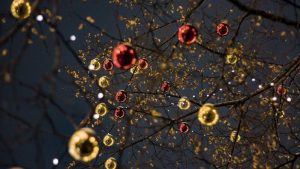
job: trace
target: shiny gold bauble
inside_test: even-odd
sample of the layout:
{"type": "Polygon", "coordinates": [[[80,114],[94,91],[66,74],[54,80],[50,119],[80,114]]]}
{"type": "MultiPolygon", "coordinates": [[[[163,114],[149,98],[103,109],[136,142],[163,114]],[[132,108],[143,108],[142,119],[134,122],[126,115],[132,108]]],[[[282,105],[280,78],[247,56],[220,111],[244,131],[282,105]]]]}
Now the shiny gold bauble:
{"type": "Polygon", "coordinates": [[[130,68],[130,71],[131,73],[136,75],[141,73],[141,69],[137,66],[132,66],[134,67],[130,68]]]}
{"type": "Polygon", "coordinates": [[[227,54],[226,57],[226,63],[229,64],[235,64],[236,63],[238,59],[236,55],[234,54],[227,54]]]}
{"type": "Polygon", "coordinates": [[[25,19],[29,17],[31,13],[31,7],[30,3],[26,0],[13,0],[12,4],[11,5],[11,12],[14,17],[18,19],[25,19]]]}
{"type": "Polygon", "coordinates": [[[237,136],[237,131],[232,131],[230,135],[230,141],[233,142],[235,141],[235,138],[237,143],[238,142],[239,142],[241,138],[242,137],[238,134],[237,136]],[[238,138],[236,138],[236,137],[237,137],[238,138]]]}
{"type": "Polygon", "coordinates": [[[93,59],[90,61],[89,69],[94,71],[98,71],[101,67],[101,64],[97,58],[93,59]]]}
{"type": "Polygon", "coordinates": [[[107,107],[105,103],[99,103],[96,107],[95,109],[95,113],[100,115],[101,116],[105,116],[106,115],[108,111],[107,107]]]}
{"type": "Polygon", "coordinates": [[[113,144],[114,146],[114,141],[115,143],[113,136],[110,134],[106,134],[103,139],[103,144],[108,147],[112,146],[113,144]]]}
{"type": "Polygon", "coordinates": [[[107,76],[104,76],[100,77],[98,81],[98,85],[102,88],[105,88],[109,86],[110,84],[110,80],[107,76]]]}
{"type": "Polygon", "coordinates": [[[76,160],[84,162],[89,162],[97,157],[98,154],[100,149],[99,146],[98,142],[96,138],[95,133],[91,128],[82,128],[73,133],[69,141],[68,148],[69,146],[69,154],[76,160]]]}
{"type": "Polygon", "coordinates": [[[214,104],[207,103],[205,104],[199,109],[198,114],[198,120],[199,120],[201,124],[209,126],[213,126],[214,125],[218,122],[219,118],[219,114],[217,110],[213,105],[214,104]]]}
{"type": "Polygon", "coordinates": [[[188,98],[186,97],[181,97],[179,100],[177,106],[178,104],[178,106],[181,110],[185,110],[189,109],[191,104],[188,98]]]}
{"type": "Polygon", "coordinates": [[[109,157],[105,162],[105,168],[108,169],[116,169],[117,167],[117,162],[115,158],[111,157],[109,157]]]}

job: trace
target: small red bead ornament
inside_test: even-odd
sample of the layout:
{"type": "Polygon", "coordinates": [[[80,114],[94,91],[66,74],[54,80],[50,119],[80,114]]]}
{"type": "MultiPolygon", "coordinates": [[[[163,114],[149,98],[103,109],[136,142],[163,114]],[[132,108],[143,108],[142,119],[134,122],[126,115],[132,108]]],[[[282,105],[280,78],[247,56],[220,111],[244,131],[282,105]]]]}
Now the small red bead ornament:
{"type": "Polygon", "coordinates": [[[187,44],[185,45],[189,45],[195,42],[196,42],[198,34],[197,29],[194,27],[190,25],[186,25],[188,24],[184,25],[183,25],[179,28],[178,33],[178,40],[182,43],[187,44]]]}
{"type": "Polygon", "coordinates": [[[148,63],[147,59],[143,58],[138,60],[138,65],[139,69],[143,70],[148,68],[148,63]]]}
{"type": "Polygon", "coordinates": [[[279,85],[276,90],[277,94],[280,95],[285,95],[287,93],[287,89],[282,85],[279,85]]]}
{"type": "Polygon", "coordinates": [[[112,58],[114,66],[120,69],[126,70],[131,68],[137,61],[137,58],[135,50],[130,46],[125,44],[121,44],[117,46],[113,49],[112,58]]]}
{"type": "Polygon", "coordinates": [[[103,68],[108,71],[112,70],[113,68],[113,61],[110,59],[105,59],[103,62],[103,68]]]}
{"type": "Polygon", "coordinates": [[[222,37],[228,35],[229,31],[229,27],[228,24],[224,23],[219,23],[216,27],[216,33],[220,36],[222,37]]]}
{"type": "Polygon", "coordinates": [[[118,102],[125,102],[127,98],[127,94],[124,90],[120,90],[116,93],[115,98],[115,100],[118,102]]]}
{"type": "Polygon", "coordinates": [[[185,122],[181,122],[179,126],[179,131],[182,133],[187,133],[189,130],[190,129],[189,125],[185,122]]]}
{"type": "Polygon", "coordinates": [[[123,118],[125,115],[125,109],[124,111],[123,107],[120,106],[116,108],[114,112],[115,117],[118,118],[123,118]]]}
{"type": "Polygon", "coordinates": [[[160,87],[161,91],[166,92],[168,92],[170,89],[170,83],[166,81],[163,81],[160,87]]]}

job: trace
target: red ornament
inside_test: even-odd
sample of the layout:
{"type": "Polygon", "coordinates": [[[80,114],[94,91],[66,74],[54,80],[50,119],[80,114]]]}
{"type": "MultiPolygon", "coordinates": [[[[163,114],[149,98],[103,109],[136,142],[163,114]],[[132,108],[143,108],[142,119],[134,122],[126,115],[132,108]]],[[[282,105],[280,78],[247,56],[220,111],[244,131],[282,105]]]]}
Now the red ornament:
{"type": "Polygon", "coordinates": [[[127,98],[127,94],[124,90],[120,90],[116,93],[115,98],[115,100],[118,102],[125,102],[127,98]]]}
{"type": "Polygon", "coordinates": [[[166,92],[168,92],[170,90],[170,86],[169,82],[165,81],[163,81],[160,87],[161,91],[166,92]]]}
{"type": "Polygon", "coordinates": [[[147,59],[143,58],[141,59],[139,59],[138,62],[138,67],[143,70],[148,68],[148,63],[147,59]]]}
{"type": "Polygon", "coordinates": [[[229,31],[229,25],[225,23],[221,23],[217,25],[216,28],[216,33],[220,36],[222,37],[228,35],[229,31]]]}
{"type": "Polygon", "coordinates": [[[120,106],[116,108],[114,112],[115,117],[118,118],[123,118],[125,115],[125,109],[124,111],[123,107],[120,106]]]}
{"type": "Polygon", "coordinates": [[[190,129],[189,125],[185,122],[181,122],[179,126],[179,131],[182,133],[187,133],[189,130],[190,129]]]}
{"type": "Polygon", "coordinates": [[[195,42],[196,42],[198,34],[197,29],[194,27],[190,25],[183,25],[179,28],[178,33],[178,40],[182,43],[189,45],[195,42]]]}
{"type": "Polygon", "coordinates": [[[130,46],[125,44],[121,44],[117,46],[116,46],[113,51],[112,56],[113,64],[118,68],[126,70],[131,68],[137,61],[137,58],[135,50],[130,46]]]}
{"type": "Polygon", "coordinates": [[[113,63],[111,59],[105,59],[103,63],[103,68],[108,71],[109,71],[113,69],[113,63]]]}
{"type": "Polygon", "coordinates": [[[280,85],[278,86],[276,91],[278,95],[285,95],[287,92],[287,90],[284,86],[280,85]]]}

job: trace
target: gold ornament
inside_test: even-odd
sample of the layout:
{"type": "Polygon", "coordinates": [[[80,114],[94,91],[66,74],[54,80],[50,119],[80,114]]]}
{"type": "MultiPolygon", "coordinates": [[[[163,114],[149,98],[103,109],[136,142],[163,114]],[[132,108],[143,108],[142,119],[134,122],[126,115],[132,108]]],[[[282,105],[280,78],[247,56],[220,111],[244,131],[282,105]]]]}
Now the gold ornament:
{"type": "Polygon", "coordinates": [[[98,81],[98,85],[103,88],[105,88],[109,86],[110,84],[110,80],[107,76],[104,76],[100,77],[98,81]]]}
{"type": "Polygon", "coordinates": [[[90,61],[89,70],[97,71],[101,68],[101,64],[97,58],[93,59],[90,61]]]}
{"type": "Polygon", "coordinates": [[[84,162],[89,162],[97,157],[98,154],[100,149],[99,146],[98,142],[96,138],[95,133],[91,128],[81,128],[72,135],[69,141],[69,145],[68,143],[69,149],[69,154],[76,160],[84,162]]]}
{"type": "Polygon", "coordinates": [[[130,71],[131,73],[136,75],[141,73],[141,69],[137,66],[132,66],[134,67],[130,68],[130,71]]]}
{"type": "Polygon", "coordinates": [[[235,138],[237,143],[238,142],[239,142],[241,138],[242,137],[238,134],[237,136],[237,131],[232,131],[230,135],[230,141],[233,142],[235,141],[235,138]],[[236,137],[237,137],[238,138],[236,138],[236,137]]]}
{"type": "Polygon", "coordinates": [[[105,116],[106,115],[108,111],[107,107],[105,103],[99,103],[96,107],[95,109],[95,113],[100,115],[101,116],[105,116]]]}
{"type": "Polygon", "coordinates": [[[226,57],[226,63],[229,64],[235,64],[236,63],[238,59],[236,55],[234,54],[227,54],[226,57]]]}
{"type": "Polygon", "coordinates": [[[116,169],[117,167],[117,163],[115,158],[111,157],[109,157],[105,162],[105,168],[108,169],[116,169]]]}
{"type": "Polygon", "coordinates": [[[185,110],[189,109],[191,104],[187,97],[184,97],[180,98],[177,105],[178,105],[178,106],[181,110],[185,110]]]}
{"type": "Polygon", "coordinates": [[[108,147],[112,146],[113,144],[114,146],[114,141],[115,143],[113,136],[110,134],[106,134],[104,138],[103,139],[103,144],[108,147]]]}
{"type": "Polygon", "coordinates": [[[218,122],[219,118],[219,115],[217,109],[212,105],[214,104],[207,103],[205,104],[199,109],[198,114],[198,120],[199,120],[201,124],[209,126],[213,126],[214,125],[218,122]]]}
{"type": "Polygon", "coordinates": [[[26,0],[13,0],[12,4],[11,5],[11,12],[14,17],[18,19],[25,19],[29,17],[31,13],[31,7],[30,3],[26,0]]]}

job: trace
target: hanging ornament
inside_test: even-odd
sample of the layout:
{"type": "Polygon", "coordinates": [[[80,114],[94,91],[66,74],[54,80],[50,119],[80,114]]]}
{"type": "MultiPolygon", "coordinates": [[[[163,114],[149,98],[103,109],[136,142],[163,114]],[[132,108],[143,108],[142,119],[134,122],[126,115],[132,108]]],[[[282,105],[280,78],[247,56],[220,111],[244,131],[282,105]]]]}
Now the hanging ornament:
{"type": "Polygon", "coordinates": [[[181,97],[179,100],[177,106],[178,104],[178,106],[181,110],[185,110],[189,109],[191,104],[190,103],[190,102],[187,97],[181,97]]]}
{"type": "Polygon", "coordinates": [[[91,60],[88,69],[89,67],[89,70],[93,71],[97,71],[100,70],[101,66],[101,64],[97,58],[91,60]]]}
{"type": "Polygon", "coordinates": [[[143,70],[148,68],[148,63],[147,59],[143,58],[138,60],[138,65],[139,69],[143,70]]]}
{"type": "Polygon", "coordinates": [[[179,126],[179,131],[182,133],[187,133],[189,130],[190,129],[189,125],[185,122],[181,122],[179,126]]]}
{"type": "Polygon", "coordinates": [[[107,76],[104,76],[100,77],[98,81],[98,85],[102,88],[105,88],[109,86],[110,84],[110,80],[107,76]]]}
{"type": "Polygon", "coordinates": [[[115,117],[121,119],[119,118],[123,118],[125,115],[125,109],[124,111],[123,107],[120,106],[116,108],[114,112],[115,117]]]}
{"type": "Polygon", "coordinates": [[[127,99],[127,94],[124,90],[120,90],[116,93],[115,98],[115,100],[118,102],[125,102],[127,99]]]}
{"type": "Polygon", "coordinates": [[[89,162],[97,157],[98,154],[100,149],[99,150],[99,145],[95,135],[95,132],[90,128],[82,128],[73,133],[69,141],[68,148],[69,146],[69,154],[76,160],[84,162],[89,162]]]}
{"type": "Polygon", "coordinates": [[[182,25],[178,30],[178,38],[179,42],[183,43],[187,45],[189,45],[195,42],[196,42],[198,34],[197,29],[193,26],[186,24],[187,25],[182,25]]]}
{"type": "Polygon", "coordinates": [[[31,6],[28,0],[13,0],[13,2],[11,4],[11,12],[14,17],[18,19],[25,19],[29,17],[31,13],[31,6]]]}
{"type": "Polygon", "coordinates": [[[167,81],[163,81],[160,87],[161,91],[166,92],[168,92],[170,89],[170,83],[167,81]]]}
{"type": "Polygon", "coordinates": [[[103,68],[108,71],[111,71],[113,68],[113,61],[110,59],[105,59],[103,62],[103,68]]]}
{"type": "Polygon", "coordinates": [[[130,71],[131,73],[136,75],[141,73],[141,69],[137,66],[132,66],[134,67],[130,68],[130,71]]]}
{"type": "Polygon", "coordinates": [[[120,69],[126,70],[131,68],[137,61],[137,58],[135,50],[130,46],[126,44],[121,44],[117,46],[116,46],[113,51],[112,58],[114,66],[115,66],[120,69]]]}
{"type": "Polygon", "coordinates": [[[109,157],[105,162],[105,169],[116,169],[117,167],[117,162],[115,158],[111,157],[109,157]]]}
{"type": "Polygon", "coordinates": [[[95,109],[95,113],[100,115],[101,116],[105,116],[106,115],[108,111],[107,107],[105,103],[99,103],[96,107],[95,109]]]}
{"type": "Polygon", "coordinates": [[[228,24],[224,23],[219,23],[216,27],[216,33],[220,36],[222,37],[228,35],[229,31],[229,27],[228,24]]]}
{"type": "Polygon", "coordinates": [[[207,103],[205,104],[199,109],[198,114],[198,120],[199,120],[201,124],[209,126],[213,126],[214,125],[218,122],[219,118],[219,115],[217,109],[211,104],[207,103]]]}
{"type": "Polygon", "coordinates": [[[112,146],[114,143],[115,142],[113,136],[110,134],[106,134],[103,139],[103,144],[108,147],[112,146]]]}
{"type": "Polygon", "coordinates": [[[285,95],[287,93],[287,89],[282,85],[278,85],[280,86],[277,86],[276,93],[279,95],[285,95]]]}
{"type": "Polygon", "coordinates": [[[237,131],[232,131],[230,135],[230,141],[233,142],[235,141],[235,138],[237,143],[238,142],[239,142],[241,138],[242,137],[238,134],[237,136],[237,131]],[[237,137],[238,138],[236,138],[236,137],[237,137]]]}

